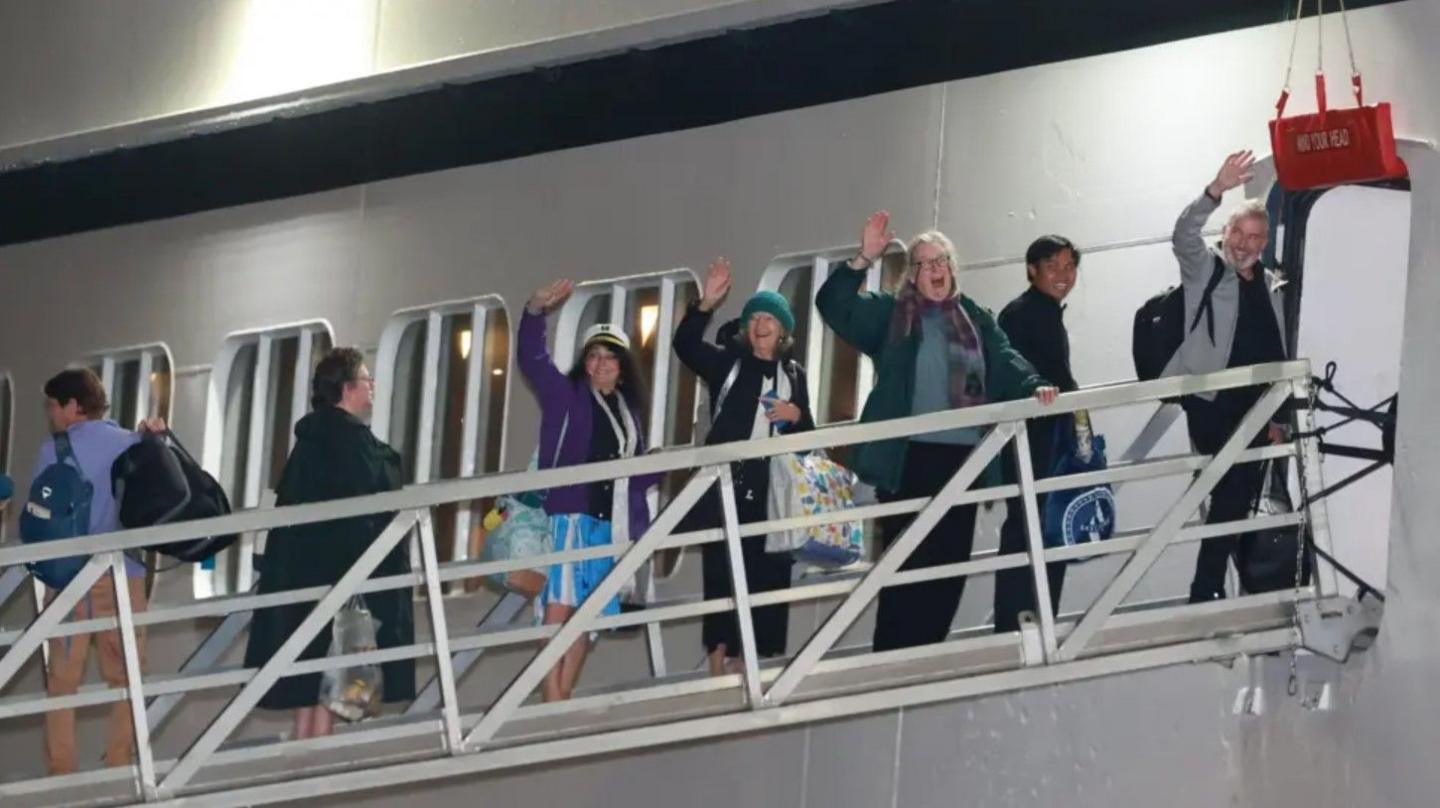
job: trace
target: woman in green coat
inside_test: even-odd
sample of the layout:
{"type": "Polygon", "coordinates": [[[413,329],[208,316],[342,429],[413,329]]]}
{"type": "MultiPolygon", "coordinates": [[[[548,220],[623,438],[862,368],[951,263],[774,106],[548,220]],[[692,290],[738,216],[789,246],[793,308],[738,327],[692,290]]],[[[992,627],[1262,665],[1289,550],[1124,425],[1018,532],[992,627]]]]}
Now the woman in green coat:
{"type": "MultiPolygon", "coordinates": [[[[867,219],[858,255],[835,266],[815,298],[821,318],[836,334],[873,360],[877,378],[860,417],[864,423],[1028,397],[1050,404],[1057,393],[1009,343],[992,314],[961,293],[951,241],[937,230],[918,234],[908,246],[909,270],[898,292],[861,293],[867,271],[879,259],[894,236],[886,211],[867,219]]],[[[854,469],[862,480],[875,486],[882,502],[934,496],[949,481],[985,433],[981,428],[958,428],[923,435],[872,442],[856,448],[854,469]]],[[[879,596],[873,647],[875,651],[939,642],[947,637],[964,588],[963,576],[883,589],[879,596]]],[[[911,569],[964,562],[970,558],[973,543],[976,505],[951,507],[900,568],[911,569]]],[[[914,516],[907,514],[880,519],[885,547],[897,538],[914,516]]],[[[991,464],[981,482],[998,483],[998,466],[991,464]]]]}
{"type": "MultiPolygon", "coordinates": [[[[402,475],[400,455],[376,438],[365,421],[373,404],[373,379],[364,365],[361,353],[353,348],[335,348],[318,363],[312,379],[312,410],[295,425],[296,440],[277,487],[277,506],[318,502],[400,489],[402,475]]],[[[333,586],[393,519],[393,513],[383,513],[275,529],[268,536],[265,553],[258,562],[260,594],[317,586],[333,586]]],[[[274,685],[260,702],[261,708],[296,710],[294,739],[328,735],[333,732],[333,717],[320,702],[321,673],[284,677],[274,685]]],[[[245,656],[245,667],[254,668],[266,663],[314,608],[313,601],[258,610],[253,619],[245,656]]],[[[382,649],[414,643],[414,612],[410,587],[365,594],[365,604],[378,623],[377,644],[382,649]]],[[[410,659],[383,663],[384,702],[411,701],[415,695],[415,663],[410,659]]],[[[386,557],[371,577],[409,573],[408,542],[401,541],[386,557]]],[[[328,624],[300,655],[300,660],[326,657],[332,638],[328,624]]]]}

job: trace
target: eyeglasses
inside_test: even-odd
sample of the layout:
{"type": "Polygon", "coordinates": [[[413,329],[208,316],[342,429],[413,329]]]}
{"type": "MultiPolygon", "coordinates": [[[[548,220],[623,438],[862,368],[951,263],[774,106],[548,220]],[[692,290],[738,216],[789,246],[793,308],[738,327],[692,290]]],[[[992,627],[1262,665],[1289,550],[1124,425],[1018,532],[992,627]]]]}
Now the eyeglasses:
{"type": "Polygon", "coordinates": [[[935,258],[912,262],[910,266],[918,271],[923,271],[930,268],[943,269],[948,269],[950,265],[950,258],[946,254],[935,258]]]}

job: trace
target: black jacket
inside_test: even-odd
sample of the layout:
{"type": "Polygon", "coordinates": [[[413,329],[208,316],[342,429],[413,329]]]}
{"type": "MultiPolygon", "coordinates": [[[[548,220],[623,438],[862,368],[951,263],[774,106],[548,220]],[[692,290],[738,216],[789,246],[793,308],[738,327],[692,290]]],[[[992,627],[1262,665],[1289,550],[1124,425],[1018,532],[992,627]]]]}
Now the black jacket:
{"type": "Polygon", "coordinates": [[[1035,368],[1038,373],[1063,392],[1071,392],[1079,388],[1070,369],[1070,348],[1067,330],[1063,321],[1064,308],[1057,300],[1031,287],[1006,305],[997,320],[1012,344],[1035,368]]]}
{"type": "MultiPolygon", "coordinates": [[[[702,380],[708,390],[712,422],[705,441],[706,445],[749,439],[759,396],[765,391],[760,390],[767,362],[756,358],[732,341],[720,346],[704,342],[703,335],[713,315],[691,305],[674,333],[673,346],[679,359],[702,380]],[[740,372],[728,393],[722,412],[715,412],[716,399],[737,359],[741,364],[740,372]]],[[[787,434],[813,430],[815,425],[810,407],[805,371],[797,362],[782,358],[779,366],[789,377],[793,402],[801,410],[802,418],[797,422],[778,431],[787,434]]]]}
{"type": "MultiPolygon", "coordinates": [[[[1002,310],[998,317],[998,324],[1006,334],[1012,347],[1034,366],[1037,372],[1064,393],[1079,389],[1070,368],[1070,348],[1067,330],[1063,321],[1064,308],[1058,301],[1030,286],[1002,310]]],[[[1032,464],[1037,478],[1048,476],[1053,460],[1054,435],[1059,416],[1049,416],[1030,420],[1028,424],[1032,464]]],[[[1003,453],[1006,480],[1014,480],[1012,453],[1003,453]]]]}
{"type": "MultiPolygon", "coordinates": [[[[673,346],[679,359],[704,382],[708,391],[712,423],[704,441],[706,445],[749,439],[754,425],[755,413],[765,372],[777,367],[754,357],[732,339],[719,346],[704,342],[703,334],[712,316],[692,305],[675,331],[673,346]],[[737,360],[741,368],[719,413],[715,411],[716,398],[737,360]]],[[[766,519],[766,493],[769,488],[769,460],[759,459],[731,464],[741,523],[766,519]]],[[[778,431],[787,435],[814,429],[805,373],[799,363],[781,358],[778,368],[789,375],[792,401],[801,410],[801,420],[778,431]]],[[[712,487],[711,493],[701,499],[681,523],[680,530],[696,530],[721,524],[721,504],[712,487]]]]}
{"type": "MultiPolygon", "coordinates": [[[[402,483],[400,455],[376,438],[365,423],[339,408],[326,407],[304,416],[295,428],[296,441],[277,486],[277,506],[325,501],[399,489],[402,483]]],[[[387,513],[275,529],[269,533],[265,553],[258,562],[260,594],[336,583],[394,517],[387,513]]],[[[257,667],[267,661],[314,607],[313,602],[257,610],[252,624],[244,660],[247,667],[257,667]]],[[[414,643],[414,611],[411,588],[365,594],[366,605],[379,623],[377,642],[382,649],[414,643]]],[[[321,674],[309,674],[281,679],[259,703],[269,709],[289,709],[317,705],[321,674]]],[[[415,692],[415,660],[383,663],[384,695],[386,702],[413,700],[415,692]]],[[[408,542],[402,541],[384,558],[372,578],[409,572],[408,542]]],[[[326,656],[332,634],[328,626],[305,648],[301,660],[326,656]]]]}

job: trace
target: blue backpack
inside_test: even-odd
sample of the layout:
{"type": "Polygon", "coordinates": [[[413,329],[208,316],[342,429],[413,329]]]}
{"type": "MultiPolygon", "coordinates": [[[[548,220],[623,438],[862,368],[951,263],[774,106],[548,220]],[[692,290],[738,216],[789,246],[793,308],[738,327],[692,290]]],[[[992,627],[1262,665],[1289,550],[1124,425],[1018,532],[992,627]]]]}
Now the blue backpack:
{"type": "MultiPolygon", "coordinates": [[[[1052,492],[1046,495],[1042,515],[1042,534],[1045,547],[1061,547],[1108,539],[1113,535],[1116,523],[1116,502],[1111,485],[1106,484],[1087,488],[1076,488],[1052,492]]],[[[1054,458],[1050,476],[1058,476],[1106,469],[1105,437],[1092,434],[1090,458],[1082,460],[1079,454],[1075,418],[1068,416],[1057,418],[1054,458]]]]}
{"type": "MultiPolygon", "coordinates": [[[[89,533],[90,513],[94,487],[85,477],[71,446],[68,434],[61,433],[54,436],[56,461],[44,469],[31,484],[29,498],[20,516],[19,524],[23,543],[34,543],[78,537],[89,533]]],[[[57,590],[64,588],[78,573],[88,560],[86,555],[33,562],[27,565],[35,577],[48,586],[57,590]]]]}

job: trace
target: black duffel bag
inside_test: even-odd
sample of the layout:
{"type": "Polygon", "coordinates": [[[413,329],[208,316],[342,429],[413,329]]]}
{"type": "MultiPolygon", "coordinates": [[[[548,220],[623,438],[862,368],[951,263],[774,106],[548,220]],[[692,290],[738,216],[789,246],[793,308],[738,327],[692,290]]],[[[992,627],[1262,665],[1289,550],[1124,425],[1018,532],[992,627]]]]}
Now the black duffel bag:
{"type": "MultiPolygon", "coordinates": [[[[1241,588],[1245,593],[1252,594],[1293,589],[1297,586],[1297,562],[1300,558],[1300,526],[1290,526],[1249,532],[1239,537],[1235,562],[1241,588]]],[[[1260,496],[1254,507],[1255,516],[1293,514],[1294,508],[1288,489],[1288,477],[1284,462],[1266,461],[1265,480],[1260,496]]],[[[1310,577],[1310,555],[1307,551],[1303,557],[1304,571],[1299,577],[1299,585],[1308,585],[1310,577]]]]}
{"type": "MultiPolygon", "coordinates": [[[[229,500],[220,484],[200,466],[170,431],[160,434],[146,433],[139,442],[117,458],[111,469],[112,489],[119,508],[120,524],[126,528],[138,528],[229,515],[232,511],[229,500]]],[[[239,538],[237,533],[179,541],[155,546],[159,552],[183,562],[199,562],[209,559],[230,546],[239,538]]]]}

